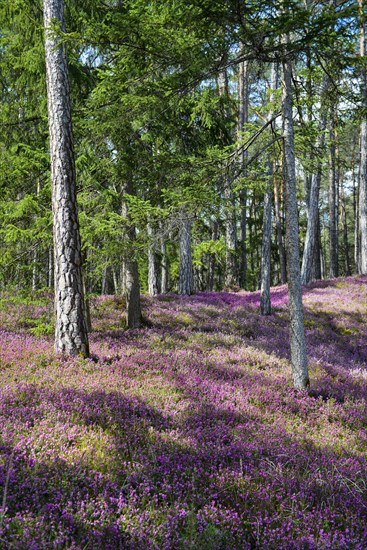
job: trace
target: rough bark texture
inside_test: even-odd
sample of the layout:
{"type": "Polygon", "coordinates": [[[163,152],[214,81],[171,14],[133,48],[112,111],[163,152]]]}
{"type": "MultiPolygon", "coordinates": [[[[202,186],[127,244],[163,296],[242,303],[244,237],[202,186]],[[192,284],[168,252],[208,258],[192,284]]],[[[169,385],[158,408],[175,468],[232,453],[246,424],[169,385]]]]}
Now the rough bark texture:
{"type": "MultiPolygon", "coordinates": [[[[367,274],[367,121],[365,112],[360,127],[360,167],[359,190],[359,202],[358,244],[358,272],[362,274],[367,274]]],[[[360,55],[362,59],[366,54],[365,13],[364,15],[365,4],[364,0],[359,0],[360,24],[360,55]]],[[[367,71],[363,66],[361,78],[361,89],[364,109],[367,110],[367,71]]]]}
{"type": "MultiPolygon", "coordinates": [[[[136,229],[134,225],[129,223],[129,214],[126,202],[123,199],[122,208],[122,215],[126,218],[128,225],[125,235],[128,241],[127,252],[124,258],[124,282],[126,298],[126,324],[129,329],[140,328],[142,320],[140,297],[140,285],[138,263],[135,257],[134,244],[136,240],[136,229]]],[[[132,184],[129,181],[125,186],[124,191],[128,194],[132,194],[133,192],[132,184]]]]}
{"type": "Polygon", "coordinates": [[[192,221],[184,210],[181,214],[179,235],[180,247],[179,279],[179,294],[184,295],[191,295],[193,292],[193,270],[192,263],[191,240],[192,221]]]}
{"type": "Polygon", "coordinates": [[[299,255],[298,222],[294,143],[292,100],[292,86],[291,63],[289,59],[284,59],[283,64],[283,74],[284,82],[282,102],[283,118],[284,153],[285,191],[286,223],[286,241],[288,276],[289,311],[290,315],[290,337],[291,357],[294,385],[298,389],[305,389],[309,384],[309,380],[305,339],[301,281],[300,274],[299,255]]]}
{"type": "Polygon", "coordinates": [[[72,134],[70,101],[67,60],[65,50],[59,39],[50,28],[54,21],[63,27],[64,5],[62,0],[44,0],[45,47],[49,127],[50,139],[54,244],[55,306],[56,318],[55,347],[57,351],[73,355],[82,354],[87,357],[89,349],[85,312],[82,276],[81,247],[76,199],[75,167],[72,134]]]}
{"type": "Polygon", "coordinates": [[[154,235],[152,226],[148,223],[147,230],[149,239],[148,254],[148,293],[152,296],[158,295],[158,278],[156,258],[155,250],[154,245],[154,235]]]}

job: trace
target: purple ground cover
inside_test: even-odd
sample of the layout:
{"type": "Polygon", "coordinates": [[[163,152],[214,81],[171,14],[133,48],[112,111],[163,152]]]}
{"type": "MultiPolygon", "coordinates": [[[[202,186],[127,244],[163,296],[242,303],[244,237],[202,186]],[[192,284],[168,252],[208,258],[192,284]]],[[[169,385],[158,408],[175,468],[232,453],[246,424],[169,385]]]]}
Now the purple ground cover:
{"type": "Polygon", "coordinates": [[[150,328],[131,331],[122,329],[123,300],[109,296],[92,299],[93,331],[91,338],[92,359],[63,359],[54,355],[51,336],[36,336],[48,328],[52,309],[47,298],[23,303],[5,295],[0,302],[1,347],[0,352],[0,426],[0,547],[18,549],[185,548],[214,549],[249,548],[292,549],[367,548],[367,277],[355,277],[314,284],[305,289],[306,328],[312,385],[310,395],[299,395],[291,387],[287,324],[286,287],[272,289],[274,314],[266,319],[258,315],[259,293],[200,293],[191,297],[166,296],[143,299],[143,309],[150,328]]]}

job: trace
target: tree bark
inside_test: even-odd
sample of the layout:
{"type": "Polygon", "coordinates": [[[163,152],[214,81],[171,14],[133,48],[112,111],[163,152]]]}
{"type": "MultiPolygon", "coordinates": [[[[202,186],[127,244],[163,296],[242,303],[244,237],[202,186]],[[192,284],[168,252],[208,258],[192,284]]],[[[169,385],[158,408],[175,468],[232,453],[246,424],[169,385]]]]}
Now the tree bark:
{"type": "Polygon", "coordinates": [[[338,187],[338,175],[336,157],[336,145],[335,124],[333,120],[330,130],[330,163],[329,186],[329,247],[330,261],[329,274],[331,278],[338,277],[338,203],[337,199],[338,187]]]}
{"type": "Polygon", "coordinates": [[[149,240],[148,251],[148,292],[150,296],[158,296],[158,278],[156,256],[155,251],[153,226],[149,223],[147,227],[147,231],[149,240]]]}
{"type": "Polygon", "coordinates": [[[282,205],[280,195],[280,186],[277,178],[275,175],[274,182],[274,205],[275,215],[276,231],[278,252],[279,256],[280,272],[280,279],[282,284],[285,284],[287,281],[286,266],[286,261],[284,244],[283,240],[282,219],[282,205]]]}
{"type": "MultiPolygon", "coordinates": [[[[262,315],[271,315],[271,299],[270,295],[271,275],[271,243],[272,221],[273,186],[273,178],[274,174],[273,165],[273,161],[270,155],[268,162],[268,177],[267,186],[264,197],[263,231],[262,240],[261,271],[261,286],[260,309],[262,315]]],[[[271,73],[271,93],[269,98],[272,102],[274,98],[273,90],[277,89],[277,67],[273,63],[271,73]]],[[[273,111],[271,110],[268,117],[270,121],[273,117],[273,111]]]]}
{"type": "MultiPolygon", "coordinates": [[[[247,219],[247,190],[245,185],[240,192],[240,249],[239,272],[239,282],[240,288],[246,288],[247,270],[247,248],[246,243],[247,233],[246,229],[247,219]]],[[[247,123],[248,123],[248,107],[249,103],[248,99],[249,89],[249,63],[245,61],[239,65],[239,81],[238,85],[239,103],[238,139],[241,139],[247,123]]],[[[241,149],[240,161],[243,167],[247,159],[248,152],[241,149]]],[[[246,177],[246,169],[242,175],[246,177]]]]}
{"type": "Polygon", "coordinates": [[[160,242],[161,264],[161,293],[165,294],[168,290],[168,268],[167,257],[166,244],[165,237],[163,231],[163,222],[160,225],[160,242]]]}
{"type": "Polygon", "coordinates": [[[284,155],[285,188],[286,224],[286,241],[288,276],[289,311],[290,317],[290,336],[291,358],[294,386],[298,389],[305,389],[309,384],[309,380],[306,349],[304,327],[304,323],[299,258],[298,215],[297,208],[295,164],[292,98],[292,72],[290,59],[286,58],[283,61],[283,76],[284,80],[282,101],[283,121],[284,155]]]}
{"type": "Polygon", "coordinates": [[[179,277],[179,294],[184,295],[191,295],[193,292],[193,269],[192,264],[191,241],[192,222],[187,213],[183,210],[181,213],[179,234],[180,248],[179,277]]]}
{"type": "MultiPolygon", "coordinates": [[[[361,274],[367,274],[367,120],[366,116],[367,104],[367,72],[364,66],[362,72],[362,82],[361,84],[362,98],[364,110],[363,117],[360,128],[360,167],[359,190],[359,199],[358,248],[358,272],[361,274]]],[[[359,0],[360,22],[360,57],[363,58],[366,54],[366,38],[365,27],[364,0],[359,0]]]]}
{"type": "MultiPolygon", "coordinates": [[[[127,328],[131,329],[140,328],[142,320],[140,297],[140,286],[138,262],[135,256],[135,251],[134,247],[136,239],[136,228],[131,222],[126,201],[123,200],[122,205],[122,214],[127,221],[127,227],[126,231],[127,245],[124,260],[124,271],[126,302],[126,322],[127,328]]],[[[125,184],[124,192],[131,195],[133,190],[132,184],[129,182],[125,184]]]]}
{"type": "MultiPolygon", "coordinates": [[[[302,284],[308,284],[319,275],[319,271],[321,272],[320,262],[319,231],[319,196],[321,183],[322,167],[322,162],[319,157],[316,163],[317,167],[314,173],[310,177],[310,184],[307,193],[307,227],[303,255],[301,273],[301,278],[302,284]]],[[[325,133],[327,122],[326,108],[321,104],[321,119],[319,125],[319,134],[315,145],[316,155],[321,154],[324,148],[325,140],[325,133]]],[[[323,85],[322,96],[326,94],[328,88],[329,80],[325,77],[323,85]]],[[[310,156],[315,156],[312,152],[310,156]]],[[[322,97],[321,102],[325,99],[322,97]]]]}
{"type": "Polygon", "coordinates": [[[83,291],[81,249],[76,196],[75,165],[72,132],[70,98],[67,60],[64,46],[50,27],[55,22],[64,28],[64,0],[44,0],[44,14],[46,70],[51,162],[54,247],[55,297],[56,326],[55,335],[55,347],[57,351],[72,355],[89,355],[89,348],[83,291]]]}

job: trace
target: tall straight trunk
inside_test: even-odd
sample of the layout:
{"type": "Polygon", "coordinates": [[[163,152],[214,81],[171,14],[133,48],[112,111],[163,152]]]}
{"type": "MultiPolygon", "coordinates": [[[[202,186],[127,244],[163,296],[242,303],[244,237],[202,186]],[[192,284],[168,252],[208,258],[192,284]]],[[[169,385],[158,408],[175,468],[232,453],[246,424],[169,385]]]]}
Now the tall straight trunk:
{"type": "Polygon", "coordinates": [[[338,202],[337,198],[338,192],[338,175],[336,155],[336,138],[334,120],[332,123],[330,130],[330,162],[329,185],[329,245],[330,263],[329,274],[331,278],[338,277],[338,202]]]}
{"type": "MultiPolygon", "coordinates": [[[[363,65],[361,83],[361,88],[364,112],[360,128],[360,167],[359,190],[359,205],[358,250],[359,254],[358,259],[358,272],[361,274],[367,274],[367,117],[366,113],[367,109],[367,70],[363,65]]],[[[366,45],[365,16],[364,14],[365,4],[364,0],[359,0],[360,24],[360,55],[362,59],[366,54],[366,45]]]]}
{"type": "MultiPolygon", "coordinates": [[[[271,275],[271,243],[272,221],[273,184],[274,173],[273,166],[273,161],[271,156],[268,161],[268,180],[264,198],[263,230],[262,241],[261,268],[261,286],[260,309],[262,315],[271,315],[271,299],[270,295],[271,275]]],[[[271,80],[271,89],[274,90],[277,88],[277,68],[275,64],[272,65],[271,80]]],[[[273,117],[273,113],[271,110],[268,116],[270,121],[273,117]]],[[[272,91],[269,100],[273,102],[274,96],[272,91]]]]}
{"type": "Polygon", "coordinates": [[[358,184],[355,177],[355,173],[353,171],[353,203],[354,225],[354,258],[355,270],[358,274],[360,271],[360,262],[359,264],[360,257],[359,248],[360,250],[359,243],[359,206],[358,202],[359,190],[359,180],[358,184]]]}
{"type": "Polygon", "coordinates": [[[154,235],[153,226],[149,223],[147,227],[147,231],[149,240],[148,251],[148,292],[150,296],[154,296],[158,295],[158,278],[156,256],[155,252],[154,235]]]}
{"type": "MultiPolygon", "coordinates": [[[[224,184],[225,212],[225,232],[226,254],[225,281],[225,286],[229,288],[237,287],[238,283],[238,272],[236,248],[237,248],[237,231],[235,209],[235,200],[234,195],[231,189],[231,182],[229,177],[224,177],[224,184]]],[[[228,77],[225,70],[218,75],[218,85],[219,95],[223,97],[227,100],[229,93],[228,77]]],[[[227,117],[229,116],[229,112],[225,108],[223,116],[227,117]]],[[[225,143],[228,144],[229,140],[228,136],[224,136],[225,143]]]]}
{"type": "Polygon", "coordinates": [[[165,237],[163,231],[163,222],[160,225],[160,243],[161,265],[161,293],[166,293],[168,290],[168,269],[167,254],[165,237]]]}
{"type": "Polygon", "coordinates": [[[226,249],[226,261],[225,282],[225,286],[230,289],[236,288],[238,284],[238,277],[237,256],[236,252],[237,244],[237,232],[235,212],[234,196],[228,187],[229,182],[227,180],[225,192],[226,206],[225,235],[226,249]]]}
{"type": "Polygon", "coordinates": [[[180,220],[179,238],[180,244],[179,278],[179,294],[184,295],[192,295],[194,288],[192,259],[191,244],[192,222],[186,211],[182,210],[180,220]]]}
{"type": "MultiPolygon", "coordinates": [[[[240,192],[240,248],[239,271],[239,284],[241,288],[246,288],[247,268],[247,248],[246,244],[247,230],[247,190],[245,185],[240,192]]],[[[239,106],[238,137],[240,140],[248,122],[248,112],[249,78],[249,63],[246,61],[240,63],[239,68],[239,80],[238,84],[239,106]]],[[[247,151],[241,150],[240,161],[241,165],[243,166],[247,160],[248,155],[247,151]]],[[[246,175],[246,169],[243,173],[244,178],[246,175]]]]}
{"type": "MultiPolygon", "coordinates": [[[[138,262],[135,256],[135,252],[136,230],[135,225],[130,222],[128,208],[126,203],[123,199],[122,206],[122,215],[127,221],[128,225],[126,231],[126,236],[128,244],[124,259],[124,275],[126,299],[126,324],[129,329],[140,328],[142,320],[140,297],[140,286],[138,262]]],[[[133,188],[130,181],[125,184],[124,192],[128,194],[133,194],[133,188]]]]}
{"type": "MultiPolygon", "coordinates": [[[[216,262],[216,258],[214,253],[210,253],[209,255],[208,262],[208,270],[207,287],[206,287],[208,291],[213,291],[214,287],[215,278],[216,262]]],[[[211,237],[214,242],[218,239],[218,223],[215,219],[213,222],[212,232],[212,236],[211,237]]]]}
{"type": "Polygon", "coordinates": [[[76,197],[75,163],[73,145],[67,59],[64,46],[61,41],[50,27],[56,22],[64,29],[64,0],[44,0],[44,14],[46,70],[51,162],[53,225],[54,243],[55,305],[56,320],[55,341],[55,350],[71,355],[89,355],[89,348],[83,291],[81,247],[76,197]]]}
{"type": "Polygon", "coordinates": [[[283,240],[282,219],[282,205],[280,195],[281,194],[280,187],[277,175],[275,175],[274,180],[274,209],[275,213],[276,233],[278,252],[279,256],[280,276],[281,283],[284,284],[287,282],[286,265],[286,261],[284,244],[283,240]]]}
{"type": "Polygon", "coordinates": [[[284,80],[282,102],[283,122],[284,158],[285,186],[286,228],[286,241],[288,276],[289,311],[290,317],[290,336],[291,358],[294,386],[299,389],[305,389],[309,384],[309,380],[305,339],[301,279],[300,275],[299,254],[298,215],[297,208],[296,185],[295,158],[294,147],[292,83],[292,71],[290,59],[286,58],[283,61],[283,76],[284,80]]]}
{"type": "Polygon", "coordinates": [[[320,220],[320,216],[319,209],[317,209],[316,216],[316,227],[315,238],[313,258],[312,273],[312,280],[318,280],[322,279],[321,253],[321,241],[320,220]]]}
{"type": "Polygon", "coordinates": [[[344,255],[345,275],[350,277],[351,273],[350,255],[349,248],[348,237],[347,214],[345,194],[343,187],[342,186],[341,193],[341,207],[342,211],[341,213],[342,217],[343,229],[343,237],[344,255]]]}
{"type": "Polygon", "coordinates": [[[54,285],[54,271],[53,267],[54,257],[53,246],[50,246],[48,250],[48,273],[47,282],[48,288],[52,288],[54,285]]]}
{"type": "Polygon", "coordinates": [[[272,163],[270,160],[268,173],[269,183],[268,183],[264,198],[263,234],[262,241],[261,268],[261,286],[260,309],[262,315],[271,315],[271,309],[270,287],[271,283],[271,241],[272,219],[272,182],[273,174],[272,163]]]}
{"type": "MultiPolygon", "coordinates": [[[[301,278],[302,284],[307,284],[317,277],[321,271],[320,264],[319,229],[319,196],[321,183],[322,167],[322,162],[320,158],[317,160],[315,173],[310,176],[310,184],[307,193],[307,227],[303,255],[301,273],[301,278]]],[[[325,144],[325,132],[327,123],[326,108],[321,104],[321,119],[319,125],[319,132],[315,147],[316,151],[322,152],[325,144]]],[[[322,96],[325,96],[330,81],[325,77],[323,85],[322,96]]]]}

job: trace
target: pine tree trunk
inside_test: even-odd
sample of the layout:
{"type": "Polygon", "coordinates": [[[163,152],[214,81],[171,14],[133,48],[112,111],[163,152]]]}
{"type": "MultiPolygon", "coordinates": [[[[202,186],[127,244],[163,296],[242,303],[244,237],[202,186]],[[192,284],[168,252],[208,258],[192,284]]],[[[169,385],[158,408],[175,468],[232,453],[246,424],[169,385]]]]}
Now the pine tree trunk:
{"type": "Polygon", "coordinates": [[[334,124],[332,121],[332,126],[330,130],[330,164],[329,187],[329,244],[330,262],[329,275],[331,278],[338,277],[338,206],[337,202],[338,182],[338,175],[336,163],[336,150],[334,124]]]}
{"type": "Polygon", "coordinates": [[[262,315],[271,315],[271,309],[270,287],[271,283],[271,241],[272,219],[272,199],[273,175],[272,162],[269,160],[269,170],[268,174],[269,180],[265,194],[264,199],[263,235],[262,242],[261,269],[261,287],[260,310],[262,315]]]}
{"type": "Polygon", "coordinates": [[[285,250],[283,240],[282,222],[282,218],[281,214],[282,210],[280,196],[280,191],[278,179],[275,175],[274,182],[274,203],[276,230],[277,244],[279,257],[280,273],[280,279],[282,284],[285,284],[287,282],[285,250]]]}
{"type": "MultiPolygon", "coordinates": [[[[367,70],[363,65],[361,79],[361,88],[364,112],[360,128],[360,166],[358,212],[358,272],[361,274],[367,274],[367,117],[366,113],[367,109],[367,70]]],[[[365,4],[364,0],[359,0],[360,28],[360,57],[364,58],[366,54],[366,42],[365,19],[365,4]]]]}
{"type": "Polygon", "coordinates": [[[225,237],[226,243],[226,262],[225,281],[225,285],[228,289],[232,290],[236,288],[238,284],[238,280],[237,257],[236,253],[237,237],[236,232],[237,232],[234,201],[233,193],[230,192],[229,187],[229,183],[227,180],[226,183],[225,195],[226,203],[225,237]]]}
{"type": "Polygon", "coordinates": [[[191,247],[191,240],[192,222],[187,213],[183,210],[181,213],[179,234],[180,248],[179,278],[179,294],[184,295],[191,295],[193,292],[193,273],[191,247]]]}
{"type": "Polygon", "coordinates": [[[54,272],[53,267],[54,257],[53,246],[50,246],[48,252],[48,275],[47,280],[48,288],[52,288],[54,285],[54,272]]]}
{"type": "Polygon", "coordinates": [[[163,231],[163,225],[161,222],[160,227],[160,242],[161,264],[161,293],[165,294],[168,290],[168,268],[167,257],[166,244],[165,237],[163,231]]]}
{"type": "MultiPolygon", "coordinates": [[[[247,190],[245,186],[240,192],[240,249],[239,272],[239,282],[240,288],[246,288],[247,270],[246,224],[247,222],[247,190]]],[[[248,121],[248,105],[249,83],[249,65],[246,60],[239,65],[239,82],[238,86],[239,100],[239,111],[238,132],[238,136],[240,139],[248,121]]],[[[247,159],[248,156],[247,151],[241,150],[240,161],[243,167],[247,159]]],[[[243,173],[244,178],[246,175],[246,169],[243,173]]]]}
{"type": "Polygon", "coordinates": [[[154,237],[152,225],[149,223],[147,227],[147,231],[149,240],[148,251],[148,292],[150,296],[158,296],[158,277],[156,261],[155,246],[153,241],[154,237]]]}
{"type": "Polygon", "coordinates": [[[81,248],[76,198],[75,166],[72,133],[70,99],[66,52],[60,40],[50,28],[54,21],[58,22],[63,29],[64,7],[63,0],[44,0],[45,49],[51,161],[53,222],[54,236],[55,307],[56,317],[55,346],[57,351],[72,355],[89,355],[89,349],[83,290],[81,248]]]}
{"type": "MultiPolygon", "coordinates": [[[[215,278],[216,264],[216,258],[214,253],[210,253],[208,260],[208,273],[206,289],[209,291],[213,291],[214,287],[215,278]]],[[[218,223],[215,219],[213,222],[211,239],[215,242],[218,238],[218,223]]]]}
{"type": "Polygon", "coordinates": [[[290,315],[290,336],[291,358],[294,386],[298,389],[305,389],[309,384],[308,370],[305,338],[299,258],[298,215],[297,208],[295,163],[292,98],[292,85],[291,62],[288,58],[283,63],[283,74],[284,82],[282,102],[283,116],[284,156],[286,221],[286,241],[288,276],[289,311],[290,315]]]}
{"type": "MultiPolygon", "coordinates": [[[[122,215],[127,220],[128,226],[125,234],[128,242],[124,259],[124,276],[126,299],[126,322],[127,328],[132,329],[141,327],[142,319],[140,297],[140,284],[138,263],[135,254],[136,227],[130,222],[128,208],[126,203],[123,199],[122,206],[122,215]]],[[[132,185],[129,181],[125,186],[124,192],[131,195],[133,191],[132,185]]]]}
{"type": "MultiPolygon", "coordinates": [[[[261,286],[260,309],[262,315],[271,315],[271,299],[270,295],[271,275],[271,244],[272,222],[273,185],[274,174],[273,161],[271,156],[268,161],[268,180],[264,198],[263,230],[262,243],[261,268],[261,286]]],[[[271,84],[270,84],[272,91],[269,98],[272,102],[274,98],[273,90],[276,90],[277,86],[277,68],[275,64],[273,64],[271,74],[271,84]]],[[[273,111],[271,110],[268,117],[270,121],[273,117],[273,111]]]]}

